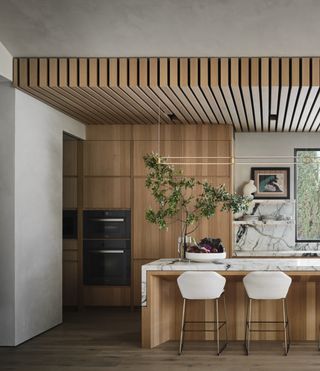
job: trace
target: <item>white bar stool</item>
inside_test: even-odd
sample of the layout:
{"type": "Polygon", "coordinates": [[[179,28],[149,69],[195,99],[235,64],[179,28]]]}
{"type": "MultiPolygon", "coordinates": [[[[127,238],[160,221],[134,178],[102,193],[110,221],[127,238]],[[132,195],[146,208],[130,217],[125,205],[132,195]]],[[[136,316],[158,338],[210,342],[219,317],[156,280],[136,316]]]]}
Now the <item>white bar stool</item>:
{"type": "Polygon", "coordinates": [[[252,272],[246,275],[243,280],[244,286],[249,299],[247,310],[245,337],[245,346],[247,354],[249,354],[250,342],[250,332],[261,332],[265,331],[270,332],[274,332],[283,331],[284,335],[284,354],[287,355],[290,345],[290,337],[286,297],[292,280],[289,276],[282,272],[258,271],[256,272],[252,272]],[[254,300],[282,300],[283,321],[252,321],[251,318],[252,301],[254,300]],[[256,324],[259,323],[270,323],[272,324],[283,323],[283,330],[262,330],[252,329],[252,324],[256,324]]]}
{"type": "Polygon", "coordinates": [[[226,280],[223,276],[215,272],[192,272],[188,271],[183,273],[178,277],[177,281],[183,300],[183,304],[181,326],[179,349],[178,355],[181,355],[184,342],[184,332],[196,332],[200,331],[211,332],[216,332],[217,348],[217,354],[219,355],[227,345],[227,326],[226,307],[224,291],[226,280]],[[186,301],[189,300],[211,300],[211,299],[215,301],[215,317],[214,321],[185,321],[186,301]],[[216,327],[212,330],[186,330],[185,325],[190,323],[212,323],[216,327]],[[219,321],[219,299],[223,296],[224,306],[224,321],[219,321]],[[220,329],[225,325],[225,333],[226,339],[221,349],[220,347],[220,329]]]}

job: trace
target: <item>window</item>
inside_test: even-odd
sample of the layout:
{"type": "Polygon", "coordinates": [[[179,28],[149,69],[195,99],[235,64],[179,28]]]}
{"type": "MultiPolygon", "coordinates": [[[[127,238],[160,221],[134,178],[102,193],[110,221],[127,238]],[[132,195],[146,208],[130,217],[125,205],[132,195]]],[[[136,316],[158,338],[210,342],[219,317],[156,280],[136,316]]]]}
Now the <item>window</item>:
{"type": "Polygon", "coordinates": [[[295,181],[296,203],[296,242],[313,242],[320,241],[320,149],[295,149],[296,162],[295,169],[295,181]]]}

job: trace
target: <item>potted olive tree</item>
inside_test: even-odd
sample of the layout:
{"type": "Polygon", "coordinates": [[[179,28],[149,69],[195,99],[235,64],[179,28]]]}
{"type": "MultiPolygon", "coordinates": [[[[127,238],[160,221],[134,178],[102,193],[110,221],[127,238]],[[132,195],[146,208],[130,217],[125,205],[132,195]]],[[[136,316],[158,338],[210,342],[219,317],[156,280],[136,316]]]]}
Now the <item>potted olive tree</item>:
{"type": "MultiPolygon", "coordinates": [[[[150,222],[158,225],[160,229],[167,229],[170,223],[176,221],[181,223],[181,235],[185,248],[187,237],[197,229],[202,218],[210,218],[214,216],[218,206],[223,211],[242,212],[247,210],[250,200],[246,197],[236,194],[232,194],[227,191],[224,185],[215,187],[207,181],[201,181],[191,177],[184,177],[181,171],[177,171],[172,165],[166,163],[165,159],[154,153],[151,153],[144,156],[145,165],[148,171],[145,185],[150,191],[157,203],[157,207],[146,210],[146,219],[150,222]]],[[[185,250],[180,257],[184,258],[185,250]]]]}

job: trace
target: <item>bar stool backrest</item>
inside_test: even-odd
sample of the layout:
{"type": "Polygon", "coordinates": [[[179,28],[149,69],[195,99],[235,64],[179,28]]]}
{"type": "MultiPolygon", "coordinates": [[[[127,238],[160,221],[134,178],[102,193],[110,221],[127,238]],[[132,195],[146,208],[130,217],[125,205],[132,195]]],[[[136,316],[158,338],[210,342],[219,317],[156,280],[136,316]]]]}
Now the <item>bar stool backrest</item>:
{"type": "Polygon", "coordinates": [[[292,280],[289,276],[282,272],[274,271],[258,271],[254,272],[251,272],[244,277],[243,281],[248,297],[252,299],[264,300],[273,299],[282,299],[286,298],[289,288],[291,284],[292,280]]]}
{"type": "Polygon", "coordinates": [[[178,277],[177,281],[181,294],[184,299],[197,300],[216,299],[220,297],[224,290],[226,279],[218,273],[214,272],[194,272],[189,271],[185,272],[178,277]]]}

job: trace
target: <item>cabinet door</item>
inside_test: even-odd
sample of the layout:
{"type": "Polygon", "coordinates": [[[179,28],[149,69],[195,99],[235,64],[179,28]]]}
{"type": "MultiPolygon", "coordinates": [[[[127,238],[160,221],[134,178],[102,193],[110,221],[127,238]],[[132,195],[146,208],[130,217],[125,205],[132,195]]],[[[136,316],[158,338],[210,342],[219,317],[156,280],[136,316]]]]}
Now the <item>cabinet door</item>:
{"type": "Polygon", "coordinates": [[[76,262],[65,262],[64,260],[63,265],[63,305],[66,306],[75,306],[79,303],[77,303],[78,279],[78,273],[77,275],[78,263],[76,262]]]}
{"type": "Polygon", "coordinates": [[[84,143],[84,176],[130,176],[130,141],[88,141],[84,143]]]}
{"type": "Polygon", "coordinates": [[[154,201],[149,191],[145,186],[145,178],[136,178],[134,181],[134,197],[133,220],[132,219],[133,227],[133,257],[138,258],[155,259],[159,258],[159,249],[161,249],[160,242],[160,234],[158,226],[148,222],[145,217],[146,210],[151,206],[155,206],[154,201]]]}
{"type": "Polygon", "coordinates": [[[77,207],[77,177],[64,177],[63,180],[63,208],[69,209],[68,208],[76,209],[77,207]]]}
{"type": "Polygon", "coordinates": [[[115,208],[130,208],[130,177],[85,177],[84,180],[84,208],[88,209],[115,208]]]}
{"type": "Polygon", "coordinates": [[[77,176],[77,149],[78,141],[76,140],[64,140],[63,143],[63,175],[66,176],[77,176]]]}

